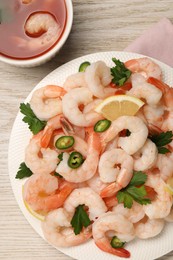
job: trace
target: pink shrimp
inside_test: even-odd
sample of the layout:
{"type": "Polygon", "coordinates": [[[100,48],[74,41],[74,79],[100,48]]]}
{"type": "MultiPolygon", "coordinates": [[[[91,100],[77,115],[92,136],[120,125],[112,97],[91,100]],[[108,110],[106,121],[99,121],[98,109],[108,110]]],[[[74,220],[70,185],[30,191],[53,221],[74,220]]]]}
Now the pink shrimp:
{"type": "Polygon", "coordinates": [[[100,249],[111,254],[118,256],[127,258],[130,257],[130,252],[123,248],[113,248],[110,243],[111,237],[109,237],[108,232],[110,231],[121,240],[126,242],[131,241],[135,237],[133,224],[124,217],[123,215],[117,214],[113,212],[108,212],[103,214],[94,222],[92,230],[95,243],[100,249]]]}
{"type": "Polygon", "coordinates": [[[26,182],[24,185],[24,191],[23,195],[24,201],[26,201],[34,211],[48,212],[51,210],[56,209],[62,206],[69,195],[76,186],[74,184],[63,181],[59,184],[58,178],[54,176],[47,174],[35,174],[37,175],[32,175],[26,182]]]}
{"type": "Polygon", "coordinates": [[[165,111],[163,125],[162,123],[161,129],[164,131],[168,131],[173,129],[173,95],[173,88],[170,87],[166,84],[160,80],[156,79],[157,78],[150,77],[147,81],[154,85],[162,91],[163,95],[163,100],[165,107],[165,111]]]}
{"type": "Polygon", "coordinates": [[[33,111],[38,118],[42,120],[46,120],[46,121],[55,116],[58,114],[62,113],[62,103],[61,98],[65,95],[66,91],[62,88],[58,86],[54,85],[48,85],[46,86],[35,90],[30,101],[30,104],[33,111]]]}
{"type": "Polygon", "coordinates": [[[42,222],[42,229],[45,237],[48,241],[50,243],[56,247],[65,247],[76,246],[80,244],[84,243],[89,240],[90,237],[92,236],[91,225],[88,227],[83,229],[80,233],[81,234],[75,235],[75,234],[70,222],[71,222],[72,216],[72,215],[63,208],[59,208],[52,211],[48,213],[49,214],[45,217],[45,221],[42,222]]]}
{"type": "Polygon", "coordinates": [[[145,78],[154,77],[158,79],[161,79],[162,74],[161,69],[158,64],[157,64],[150,59],[146,57],[142,58],[136,59],[127,60],[129,61],[125,62],[125,66],[134,73],[136,72],[142,74],[145,78]]]}
{"type": "Polygon", "coordinates": [[[33,136],[25,150],[25,162],[28,168],[35,174],[48,174],[54,171],[56,168],[58,161],[57,154],[58,156],[57,152],[49,148],[42,148],[40,143],[43,133],[43,131],[40,131],[37,135],[33,136]]]}
{"type": "Polygon", "coordinates": [[[88,180],[94,176],[96,172],[99,159],[99,155],[101,150],[101,145],[99,136],[93,130],[88,139],[87,157],[83,163],[79,168],[75,169],[70,168],[68,165],[69,154],[65,152],[64,154],[63,152],[63,157],[62,161],[58,164],[56,171],[64,177],[67,181],[72,182],[78,183],[83,182],[88,180]]]}

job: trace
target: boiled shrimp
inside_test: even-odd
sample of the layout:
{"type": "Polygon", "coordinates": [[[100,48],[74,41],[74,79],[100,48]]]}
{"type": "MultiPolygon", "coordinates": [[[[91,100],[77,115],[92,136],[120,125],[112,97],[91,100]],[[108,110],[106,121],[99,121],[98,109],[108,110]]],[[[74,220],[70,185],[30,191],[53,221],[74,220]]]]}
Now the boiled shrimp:
{"type": "Polygon", "coordinates": [[[41,88],[35,91],[34,92],[30,101],[30,105],[33,111],[38,118],[42,120],[46,120],[46,121],[55,116],[62,113],[62,103],[61,99],[62,97],[66,92],[61,87],[53,85],[48,85],[46,86],[41,88]]]}
{"type": "Polygon", "coordinates": [[[92,178],[87,181],[87,185],[93,190],[97,193],[100,194],[101,190],[102,190],[108,185],[106,184],[103,182],[102,182],[98,173],[96,173],[92,178]]]}
{"type": "Polygon", "coordinates": [[[73,169],[68,166],[69,153],[63,153],[63,158],[61,162],[58,165],[56,169],[57,172],[64,177],[66,181],[77,183],[86,181],[93,177],[96,172],[99,159],[99,156],[101,149],[100,139],[98,135],[94,132],[92,132],[89,137],[88,141],[87,156],[85,160],[81,166],[76,169],[73,169]]]}
{"type": "Polygon", "coordinates": [[[100,99],[96,98],[98,99],[95,99],[88,104],[84,107],[83,112],[83,113],[87,114],[85,113],[89,113],[95,109],[97,105],[98,105],[104,100],[100,99]]]}
{"type": "Polygon", "coordinates": [[[109,128],[106,132],[102,134],[101,138],[103,143],[108,142],[114,139],[118,134],[120,132],[125,129],[127,129],[131,132],[130,136],[124,137],[119,137],[118,142],[118,146],[120,147],[130,155],[132,155],[137,152],[140,148],[142,148],[144,144],[146,141],[148,134],[148,129],[144,123],[141,119],[135,116],[122,116],[112,122],[111,126],[109,128]]]}
{"type": "Polygon", "coordinates": [[[163,229],[165,223],[163,219],[150,219],[145,217],[145,218],[141,220],[137,223],[134,225],[135,229],[135,235],[141,239],[146,239],[157,236],[163,229]]]}
{"type": "Polygon", "coordinates": [[[94,63],[93,63],[89,66],[87,68],[85,72],[85,80],[87,84],[88,87],[95,97],[102,98],[104,98],[114,94],[115,93],[115,89],[107,86],[111,83],[112,78],[109,67],[107,67],[105,63],[101,61],[99,61],[94,63]]]}
{"type": "Polygon", "coordinates": [[[112,196],[118,191],[124,187],[126,187],[130,181],[132,177],[133,173],[133,158],[124,151],[125,150],[119,149],[114,149],[105,152],[101,155],[99,163],[99,172],[100,178],[103,182],[107,183],[111,183],[111,184],[104,188],[100,193],[101,197],[108,197],[112,196]]]}
{"type": "Polygon", "coordinates": [[[147,120],[148,125],[153,125],[159,128],[161,128],[163,124],[165,118],[164,117],[165,109],[163,105],[161,104],[159,104],[155,106],[148,105],[146,104],[143,108],[143,112],[146,120],[147,120]]]}
{"type": "Polygon", "coordinates": [[[150,187],[154,189],[154,191],[157,193],[156,197],[152,202],[151,200],[151,204],[145,205],[143,207],[146,215],[151,219],[161,218],[165,218],[170,212],[172,204],[172,197],[166,189],[166,185],[165,183],[160,176],[148,174],[148,176],[147,180],[145,184],[150,187]]]}
{"type": "Polygon", "coordinates": [[[133,158],[124,151],[121,149],[114,149],[105,152],[101,155],[98,168],[101,181],[105,182],[106,183],[110,183],[116,181],[117,183],[122,182],[126,184],[122,185],[121,183],[121,188],[127,186],[132,176],[133,168],[133,158]]]}
{"type": "Polygon", "coordinates": [[[173,88],[170,87],[166,84],[160,80],[156,79],[151,77],[151,78],[148,79],[148,83],[149,82],[154,85],[159,89],[162,91],[163,95],[163,100],[165,108],[165,112],[163,124],[162,123],[161,129],[164,131],[169,131],[173,129],[173,95],[173,88]]]}
{"type": "Polygon", "coordinates": [[[16,37],[16,40],[20,48],[26,48],[34,50],[42,48],[51,45],[57,41],[60,35],[61,31],[61,27],[59,23],[54,17],[54,16],[49,13],[45,13],[37,12],[29,16],[24,26],[25,32],[28,36],[27,40],[20,37],[16,37]]]}
{"type": "Polygon", "coordinates": [[[87,88],[82,88],[77,88],[73,89],[63,96],[62,103],[63,112],[64,116],[73,124],[77,126],[83,127],[90,126],[94,125],[98,120],[102,119],[102,116],[94,111],[88,112],[89,113],[84,113],[79,109],[79,105],[84,104],[84,106],[88,104],[93,101],[92,94],[87,88]]]}
{"type": "Polygon", "coordinates": [[[80,244],[85,243],[92,236],[91,227],[84,228],[78,235],[75,235],[73,228],[71,226],[70,222],[72,218],[72,215],[67,212],[63,208],[59,208],[50,212],[45,218],[45,220],[42,224],[42,229],[45,237],[48,241],[50,243],[56,247],[65,247],[76,246],[80,244]]]}
{"type": "Polygon", "coordinates": [[[143,147],[135,154],[134,155],[134,170],[139,171],[145,171],[154,166],[157,160],[158,152],[158,150],[155,144],[149,139],[147,139],[143,147]]]}
{"type": "Polygon", "coordinates": [[[57,178],[49,174],[37,174],[33,175],[28,179],[24,185],[23,194],[24,201],[26,201],[34,211],[48,212],[51,210],[61,207],[66,199],[75,187],[74,184],[68,183],[64,181],[59,184],[57,178]]]}
{"type": "Polygon", "coordinates": [[[120,137],[116,136],[113,140],[105,144],[105,148],[104,151],[112,151],[110,150],[114,149],[118,148],[118,138],[120,137]]]}
{"type": "Polygon", "coordinates": [[[157,160],[155,167],[159,169],[159,171],[161,178],[165,181],[166,181],[173,176],[173,157],[172,153],[167,153],[169,154],[159,154],[157,160]]]}
{"type": "Polygon", "coordinates": [[[64,83],[63,87],[68,93],[71,89],[76,88],[83,87],[87,87],[87,84],[85,80],[85,72],[80,72],[73,74],[67,77],[66,81],[64,83]]]}
{"type": "Polygon", "coordinates": [[[107,208],[104,202],[100,196],[90,188],[86,187],[87,188],[81,188],[73,190],[71,194],[69,195],[64,204],[64,209],[68,212],[73,215],[75,212],[76,207],[83,204],[88,207],[88,212],[90,220],[96,220],[99,216],[107,211],[107,208]]]}
{"type": "Polygon", "coordinates": [[[130,253],[126,250],[123,248],[112,248],[111,243],[110,245],[111,237],[108,236],[108,232],[112,231],[111,232],[112,237],[116,236],[123,242],[128,242],[134,239],[134,237],[135,237],[133,224],[123,216],[119,214],[117,214],[113,212],[107,212],[98,218],[93,224],[92,230],[95,243],[100,249],[111,254],[116,255],[122,257],[126,257],[124,258],[130,257],[130,253]]]}
{"type": "Polygon", "coordinates": [[[147,104],[152,105],[157,105],[160,100],[162,96],[162,91],[158,89],[158,88],[151,84],[145,81],[145,79],[142,75],[138,74],[134,74],[131,76],[132,84],[132,88],[126,93],[129,95],[130,95],[134,96],[138,98],[142,98],[146,100],[147,104]]]}
{"type": "Polygon", "coordinates": [[[165,221],[169,222],[173,222],[173,207],[172,207],[170,212],[168,216],[166,216],[165,221]]]}
{"type": "Polygon", "coordinates": [[[125,62],[125,66],[134,73],[136,73],[136,72],[141,74],[146,78],[153,77],[159,79],[161,79],[162,73],[160,66],[150,59],[146,57],[144,58],[143,58],[128,60],[129,61],[125,62]]]}
{"type": "Polygon", "coordinates": [[[112,208],[112,212],[114,212],[116,214],[120,214],[127,218],[130,222],[135,223],[136,223],[142,219],[145,215],[145,213],[143,209],[143,206],[138,203],[137,204],[134,200],[132,207],[129,209],[124,207],[123,203],[122,205],[121,203],[112,208]]]}
{"type": "Polygon", "coordinates": [[[58,161],[57,154],[58,156],[57,152],[49,148],[44,149],[44,148],[41,147],[40,142],[43,132],[41,131],[31,139],[28,145],[25,150],[25,162],[27,166],[33,173],[37,174],[41,173],[42,174],[48,174],[54,171],[56,168],[58,161]]]}

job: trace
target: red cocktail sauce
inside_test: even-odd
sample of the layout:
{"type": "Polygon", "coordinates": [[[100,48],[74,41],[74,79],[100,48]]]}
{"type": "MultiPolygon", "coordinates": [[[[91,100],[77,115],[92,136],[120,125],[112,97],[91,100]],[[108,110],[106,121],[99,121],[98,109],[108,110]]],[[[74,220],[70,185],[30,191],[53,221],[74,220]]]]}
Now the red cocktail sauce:
{"type": "Polygon", "coordinates": [[[48,51],[55,46],[60,39],[64,31],[66,24],[67,16],[67,12],[66,5],[64,0],[33,0],[27,4],[22,3],[22,0],[2,0],[0,4],[0,55],[15,59],[29,59],[40,56],[48,51]],[[52,41],[42,45],[39,43],[37,47],[36,41],[31,41],[37,39],[39,42],[39,37],[47,32],[41,30],[39,35],[28,35],[25,30],[25,26],[26,22],[33,13],[42,14],[50,14],[60,26],[60,29],[55,40],[50,40],[52,41]]]}

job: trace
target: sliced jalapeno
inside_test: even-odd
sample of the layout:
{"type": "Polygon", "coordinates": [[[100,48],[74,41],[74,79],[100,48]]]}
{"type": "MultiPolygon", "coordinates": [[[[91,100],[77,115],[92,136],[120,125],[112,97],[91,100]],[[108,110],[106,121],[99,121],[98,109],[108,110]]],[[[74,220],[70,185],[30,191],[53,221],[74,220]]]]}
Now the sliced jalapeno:
{"type": "Polygon", "coordinates": [[[79,167],[84,161],[84,159],[82,155],[83,154],[81,154],[78,152],[72,152],[70,155],[69,159],[68,160],[68,166],[73,169],[75,169],[79,167]]]}
{"type": "Polygon", "coordinates": [[[59,138],[58,138],[55,144],[56,148],[62,150],[67,149],[73,146],[74,142],[74,140],[73,136],[63,136],[59,138]]]}
{"type": "Polygon", "coordinates": [[[125,242],[122,242],[118,237],[114,236],[111,241],[110,243],[113,248],[122,248],[124,246],[125,242]]]}
{"type": "Polygon", "coordinates": [[[102,120],[100,120],[95,124],[94,129],[95,132],[103,132],[107,130],[110,126],[111,125],[111,121],[106,119],[102,120]]]}
{"type": "Polygon", "coordinates": [[[87,62],[84,62],[80,65],[79,70],[79,72],[85,72],[86,69],[89,65],[90,67],[90,62],[86,61],[87,62]]]}

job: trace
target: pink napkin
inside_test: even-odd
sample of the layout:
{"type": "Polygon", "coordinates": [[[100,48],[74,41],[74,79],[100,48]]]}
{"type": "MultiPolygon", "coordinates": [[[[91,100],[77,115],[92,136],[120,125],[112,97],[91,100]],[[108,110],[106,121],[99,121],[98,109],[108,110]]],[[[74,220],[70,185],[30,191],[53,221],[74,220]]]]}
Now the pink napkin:
{"type": "Polygon", "coordinates": [[[134,52],[152,57],[157,59],[173,67],[173,25],[169,19],[165,18],[163,18],[163,19],[143,33],[143,34],[127,47],[124,51],[134,52]]]}

